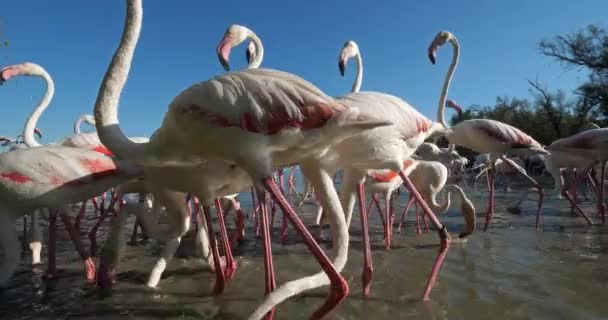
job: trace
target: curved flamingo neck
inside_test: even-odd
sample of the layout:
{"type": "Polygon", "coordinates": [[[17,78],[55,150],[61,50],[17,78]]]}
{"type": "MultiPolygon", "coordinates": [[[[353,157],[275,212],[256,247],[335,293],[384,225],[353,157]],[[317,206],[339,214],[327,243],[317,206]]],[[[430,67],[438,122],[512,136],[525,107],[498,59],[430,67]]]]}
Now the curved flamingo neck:
{"type": "Polygon", "coordinates": [[[362,58],[360,53],[359,52],[356,56],[357,72],[356,79],[355,77],[355,82],[353,83],[352,92],[359,92],[362,84],[363,70],[363,65],[362,58]]]}
{"type": "Polygon", "coordinates": [[[460,48],[457,40],[453,35],[449,41],[452,45],[453,49],[453,53],[452,60],[446,75],[444,81],[439,101],[438,109],[437,114],[437,121],[445,128],[449,128],[445,122],[445,107],[447,99],[449,88],[451,84],[452,78],[459,60],[459,56],[460,48]]]}
{"type": "Polygon", "coordinates": [[[120,43],[113,56],[112,61],[109,66],[103,79],[95,105],[94,113],[97,132],[101,142],[113,153],[120,158],[135,160],[143,157],[147,143],[137,143],[130,140],[123,132],[120,127],[118,119],[118,104],[121,93],[127,80],[131,64],[141,29],[143,12],[141,0],[127,0],[125,23],[121,38],[120,43]]]}
{"type": "Polygon", "coordinates": [[[248,38],[252,41],[253,41],[255,48],[255,54],[253,59],[250,64],[249,63],[248,69],[252,69],[259,68],[263,60],[264,52],[263,44],[262,44],[261,40],[253,31],[249,31],[248,34],[248,38]]]}
{"type": "Polygon", "coordinates": [[[44,111],[50,103],[54,94],[54,83],[51,77],[46,71],[42,70],[40,74],[33,75],[40,77],[45,81],[46,85],[46,92],[41,100],[38,105],[30,115],[25,125],[23,133],[24,143],[29,147],[37,147],[42,145],[36,140],[35,133],[36,126],[39,119],[44,111]]]}
{"type": "Polygon", "coordinates": [[[79,134],[81,133],[81,129],[80,128],[83,122],[85,122],[90,125],[95,126],[95,122],[93,116],[89,114],[84,114],[79,117],[74,123],[73,129],[75,134],[79,134]]]}

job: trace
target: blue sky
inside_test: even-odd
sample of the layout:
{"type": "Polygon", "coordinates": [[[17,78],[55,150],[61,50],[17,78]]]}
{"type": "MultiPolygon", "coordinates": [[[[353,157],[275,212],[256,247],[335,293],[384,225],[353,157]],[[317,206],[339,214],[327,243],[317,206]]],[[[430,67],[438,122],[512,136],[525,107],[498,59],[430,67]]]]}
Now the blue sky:
{"type": "MultiPolygon", "coordinates": [[[[344,79],[339,76],[337,64],[338,53],[345,41],[351,39],[358,42],[364,61],[363,90],[383,91],[403,98],[430,118],[434,118],[441,83],[451,58],[451,49],[440,50],[438,65],[432,66],[426,58],[426,48],[438,30],[449,30],[457,36],[461,44],[461,58],[450,93],[451,97],[465,106],[472,104],[492,104],[497,96],[529,96],[526,80],[536,78],[553,89],[571,89],[586,76],[583,72],[565,70],[556,62],[539,54],[537,45],[540,39],[575,31],[591,23],[603,23],[608,11],[608,0],[581,0],[441,1],[437,0],[417,1],[389,0],[381,1],[341,0],[277,1],[215,1],[183,0],[179,1],[144,1],[144,25],[130,77],[121,100],[120,122],[130,136],[148,136],[158,127],[171,99],[189,85],[223,72],[214,50],[227,26],[236,23],[248,26],[262,38],[265,48],[264,67],[292,72],[312,82],[330,95],[338,96],[350,90],[355,71],[354,64],[350,64],[344,79]]],[[[10,40],[10,48],[0,48],[0,66],[29,61],[42,64],[55,79],[56,97],[38,125],[46,134],[46,143],[71,134],[73,121],[81,114],[91,112],[100,81],[115,48],[123,25],[124,0],[87,2],[85,6],[81,0],[5,0],[0,3],[0,19],[2,36],[10,40]]],[[[0,87],[0,98],[3,114],[0,118],[0,135],[14,136],[21,133],[24,121],[43,93],[43,84],[39,79],[21,78],[0,87]]],[[[245,66],[243,45],[234,50],[231,61],[233,70],[245,66]]]]}

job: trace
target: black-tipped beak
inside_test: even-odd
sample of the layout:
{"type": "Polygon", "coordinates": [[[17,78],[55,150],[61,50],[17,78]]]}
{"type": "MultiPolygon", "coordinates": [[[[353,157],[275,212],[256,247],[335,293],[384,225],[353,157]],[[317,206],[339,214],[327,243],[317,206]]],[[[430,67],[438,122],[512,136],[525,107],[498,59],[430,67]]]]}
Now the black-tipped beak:
{"type": "Polygon", "coordinates": [[[246,50],[246,58],[247,64],[251,64],[252,59],[252,55],[250,51],[251,50],[246,50]]]}
{"type": "Polygon", "coordinates": [[[345,71],[345,65],[344,60],[341,59],[339,62],[339,71],[342,77],[343,75],[344,77],[345,71]]]}
{"type": "Polygon", "coordinates": [[[229,37],[225,37],[218,45],[217,50],[218,58],[221,64],[227,72],[228,70],[229,72],[229,63],[228,63],[231,47],[231,38],[229,37]]]}
{"type": "Polygon", "coordinates": [[[433,50],[429,50],[428,55],[428,57],[430,61],[433,65],[437,63],[436,62],[435,51],[433,50]]]}

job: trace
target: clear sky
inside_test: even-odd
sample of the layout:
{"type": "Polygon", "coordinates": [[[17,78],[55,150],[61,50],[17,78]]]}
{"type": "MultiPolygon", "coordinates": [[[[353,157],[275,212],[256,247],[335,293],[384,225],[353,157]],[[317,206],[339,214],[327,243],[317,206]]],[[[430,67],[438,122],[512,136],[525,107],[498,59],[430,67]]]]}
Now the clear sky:
{"type": "MultiPolygon", "coordinates": [[[[350,90],[355,71],[354,62],[349,65],[345,79],[339,78],[337,58],[344,41],[351,39],[358,42],[364,61],[363,90],[383,91],[403,98],[430,118],[434,118],[441,83],[451,58],[451,48],[440,50],[438,65],[432,66],[426,58],[426,48],[439,30],[449,30],[457,36],[461,44],[461,58],[449,96],[464,106],[471,104],[492,104],[497,96],[529,96],[526,80],[536,78],[553,89],[573,89],[586,75],[575,70],[566,71],[556,62],[539,54],[537,44],[541,39],[575,31],[591,23],[605,25],[608,4],[607,0],[534,0],[416,1],[394,0],[372,1],[353,0],[265,1],[203,1],[199,0],[155,1],[144,1],[144,25],[130,76],[121,101],[120,120],[128,135],[149,136],[159,125],[171,99],[189,85],[223,72],[214,50],[227,26],[236,23],[248,26],[260,36],[266,46],[263,66],[294,73],[312,82],[328,94],[338,96],[350,90]]],[[[46,134],[45,143],[71,134],[73,121],[81,114],[91,112],[100,82],[117,44],[124,19],[124,1],[41,0],[2,0],[0,4],[0,19],[2,35],[10,40],[10,48],[0,48],[0,66],[29,61],[42,64],[55,79],[56,97],[38,125],[46,134]]],[[[24,121],[43,94],[44,86],[40,79],[20,78],[0,87],[0,135],[14,136],[21,133],[24,121]]],[[[244,44],[234,50],[231,61],[233,69],[243,68],[244,64],[244,44]]]]}

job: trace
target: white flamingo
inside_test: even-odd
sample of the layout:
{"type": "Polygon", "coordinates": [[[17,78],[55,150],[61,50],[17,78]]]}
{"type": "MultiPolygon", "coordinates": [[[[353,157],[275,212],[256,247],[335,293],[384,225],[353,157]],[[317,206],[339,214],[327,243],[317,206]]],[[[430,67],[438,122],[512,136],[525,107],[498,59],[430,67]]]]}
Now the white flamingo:
{"type": "MultiPolygon", "coordinates": [[[[114,186],[117,181],[127,181],[140,173],[138,168],[113,160],[102,154],[92,151],[59,146],[40,146],[34,138],[36,121],[31,118],[37,118],[52,98],[53,88],[52,80],[43,68],[33,63],[23,63],[2,68],[0,72],[0,81],[5,82],[16,76],[41,76],[47,79],[47,91],[39,105],[27,121],[24,130],[24,143],[30,149],[23,149],[3,154],[0,160],[0,168],[3,172],[1,184],[7,189],[1,197],[0,206],[7,211],[2,217],[11,220],[27,211],[42,208],[48,208],[59,212],[62,220],[84,262],[87,279],[93,281],[95,273],[95,266],[91,258],[82,246],[79,236],[72,227],[69,217],[69,204],[86,200],[107,190],[106,185],[114,186]],[[94,190],[100,191],[86,198],[80,198],[84,195],[89,194],[94,190]]],[[[2,280],[8,280],[16,262],[8,254],[0,269],[8,271],[2,274],[2,280]]],[[[54,241],[50,240],[49,271],[51,277],[54,273],[54,241]]],[[[49,230],[53,238],[55,231],[55,212],[51,216],[49,230]]],[[[10,237],[11,232],[3,241],[8,252],[12,244],[10,237]]]]}
{"type": "MultiPolygon", "coordinates": [[[[406,102],[396,97],[387,94],[375,92],[353,92],[337,99],[349,107],[356,107],[364,112],[373,113],[378,118],[392,121],[395,125],[374,129],[352,137],[337,144],[323,157],[323,164],[331,173],[340,168],[344,169],[341,192],[343,206],[346,212],[347,225],[350,223],[356,197],[361,211],[361,227],[363,235],[364,254],[363,283],[363,295],[369,295],[372,274],[371,255],[368,232],[367,213],[365,214],[363,184],[368,170],[387,169],[400,176],[414,198],[418,201],[437,229],[441,240],[441,246],[426,285],[422,298],[427,301],[449,247],[449,234],[422,198],[407,175],[411,171],[409,167],[412,163],[409,159],[426,138],[445,129],[443,108],[438,108],[437,122],[430,121],[406,102]]],[[[442,96],[446,95],[458,58],[458,50],[456,50],[452,63],[446,75],[442,92],[442,96]]],[[[348,58],[354,56],[354,50],[349,54],[340,55],[339,69],[344,71],[348,58]]]]}
{"type": "MultiPolygon", "coordinates": [[[[484,119],[472,119],[461,122],[449,129],[443,121],[445,129],[444,133],[450,144],[460,145],[480,153],[489,153],[492,166],[497,158],[501,158],[505,162],[516,169],[533,184],[539,195],[537,214],[537,226],[539,219],[543,196],[543,191],[539,184],[514,162],[503,155],[507,153],[525,156],[529,154],[539,153],[543,154],[547,153],[538,142],[517,128],[494,120],[484,119]]],[[[456,38],[450,32],[444,32],[437,35],[428,49],[428,56],[431,63],[435,63],[437,50],[446,43],[450,42],[456,51],[458,47],[456,38]]],[[[484,228],[486,232],[494,211],[494,196],[495,192],[494,185],[496,172],[494,169],[490,179],[490,195],[484,228]]],[[[444,109],[446,105],[462,109],[453,100],[447,100],[447,93],[440,98],[440,109],[444,109]]]]}
{"type": "MultiPolygon", "coordinates": [[[[245,169],[259,192],[268,191],[304,238],[307,245],[329,278],[331,289],[329,299],[312,317],[322,317],[345,298],[348,292],[347,283],[339,273],[345,264],[348,245],[348,233],[336,192],[327,173],[319,168],[316,158],[338,140],[371,128],[388,125],[387,121],[375,121],[353,109],[344,107],[304,80],[288,73],[265,69],[251,69],[219,76],[186,89],[173,100],[160,128],[148,143],[136,143],[125,137],[118,124],[117,111],[119,97],[126,80],[141,27],[142,8],[140,0],[128,0],[127,15],[123,36],[102,83],[95,107],[96,127],[101,141],[117,156],[146,165],[167,166],[173,164],[195,165],[208,158],[220,159],[245,169]],[[322,196],[322,202],[331,213],[337,257],[333,264],[318,245],[279,191],[272,177],[272,168],[287,166],[297,162],[322,196]]],[[[230,48],[243,41],[245,37],[229,28],[218,46],[218,57],[227,69],[230,48]]],[[[322,273],[312,277],[317,282],[327,285],[329,279],[322,273]]],[[[258,310],[278,304],[277,300],[267,299],[258,310]]],[[[261,319],[268,311],[253,313],[250,319],[261,319]]],[[[283,299],[298,293],[302,289],[294,287],[283,299]]],[[[206,199],[205,195],[195,193],[200,190],[191,190],[199,199],[206,199]]]]}
{"type": "MultiPolygon", "coordinates": [[[[608,128],[598,128],[589,130],[564,138],[557,140],[547,147],[547,150],[552,153],[556,152],[570,154],[575,154],[592,161],[602,163],[599,170],[600,176],[598,190],[598,211],[604,224],[605,220],[604,187],[606,160],[608,160],[608,152],[606,147],[608,144],[608,128]]],[[[582,214],[582,211],[571,198],[565,189],[564,194],[575,208],[582,214]]]]}

